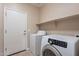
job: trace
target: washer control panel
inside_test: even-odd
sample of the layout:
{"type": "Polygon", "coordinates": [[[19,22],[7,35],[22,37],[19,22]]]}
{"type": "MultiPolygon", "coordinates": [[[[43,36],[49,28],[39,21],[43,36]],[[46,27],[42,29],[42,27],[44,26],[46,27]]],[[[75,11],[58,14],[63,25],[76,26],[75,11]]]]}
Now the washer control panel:
{"type": "Polygon", "coordinates": [[[65,48],[67,48],[67,42],[61,41],[54,39],[49,38],[48,41],[49,44],[51,45],[55,45],[65,48]]]}

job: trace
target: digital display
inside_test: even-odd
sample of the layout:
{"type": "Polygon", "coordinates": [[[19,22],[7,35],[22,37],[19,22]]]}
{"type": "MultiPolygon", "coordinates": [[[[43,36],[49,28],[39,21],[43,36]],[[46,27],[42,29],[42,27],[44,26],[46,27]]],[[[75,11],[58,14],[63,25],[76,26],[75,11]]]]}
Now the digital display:
{"type": "Polygon", "coordinates": [[[52,45],[56,45],[62,47],[67,48],[67,42],[61,41],[54,39],[49,38],[48,41],[49,44],[52,45]]]}

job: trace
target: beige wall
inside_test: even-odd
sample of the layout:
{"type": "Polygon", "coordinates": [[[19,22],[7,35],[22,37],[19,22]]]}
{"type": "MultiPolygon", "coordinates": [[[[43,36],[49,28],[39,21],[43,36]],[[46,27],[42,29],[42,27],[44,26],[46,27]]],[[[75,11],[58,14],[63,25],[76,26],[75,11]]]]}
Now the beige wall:
{"type": "Polygon", "coordinates": [[[74,3],[70,4],[66,3],[65,5],[65,3],[61,4],[62,3],[58,4],[54,4],[50,3],[52,4],[46,4],[40,8],[40,24],[41,22],[40,26],[39,24],[40,30],[45,30],[49,33],[47,34],[55,34],[53,33],[57,34],[61,34],[74,35],[75,33],[79,33],[79,4],[72,4],[74,3]],[[54,19],[54,23],[53,21],[54,19]]]}
{"type": "Polygon", "coordinates": [[[3,37],[3,6],[4,5],[0,4],[0,55],[3,55],[3,42],[4,44],[3,40],[4,42],[3,37]]]}
{"type": "Polygon", "coordinates": [[[77,15],[71,16],[59,19],[60,20],[54,21],[53,21],[45,23],[39,25],[40,30],[45,30],[49,33],[47,34],[58,34],[71,35],[79,34],[79,14],[77,15]]]}
{"type": "Polygon", "coordinates": [[[66,3],[56,3],[58,4],[54,3],[49,3],[51,4],[46,4],[42,7],[40,9],[40,23],[46,22],[51,20],[55,20],[61,18],[73,15],[79,14],[79,4],[74,3],[76,4],[70,3],[72,4],[68,3],[70,4],[66,3]]]}
{"type": "Polygon", "coordinates": [[[10,9],[13,10],[21,12],[27,13],[27,23],[28,27],[27,25],[28,30],[27,28],[28,32],[28,48],[30,46],[29,33],[33,33],[37,31],[38,29],[39,28],[35,25],[39,22],[39,8],[33,6],[29,4],[5,4],[1,5],[0,3],[0,52],[2,52],[2,54],[0,54],[1,56],[3,53],[3,42],[4,44],[3,39],[4,39],[3,36],[3,22],[4,24],[3,19],[4,21],[3,17],[3,13],[2,10],[3,12],[2,8],[10,9]],[[3,6],[5,7],[2,7],[3,6]]]}

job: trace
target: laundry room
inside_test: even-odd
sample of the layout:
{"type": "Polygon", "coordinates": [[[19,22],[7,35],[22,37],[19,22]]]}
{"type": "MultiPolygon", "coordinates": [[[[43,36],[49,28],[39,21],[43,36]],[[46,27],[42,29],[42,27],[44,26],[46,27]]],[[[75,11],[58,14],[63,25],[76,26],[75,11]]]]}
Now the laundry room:
{"type": "Polygon", "coordinates": [[[0,3],[0,56],[79,56],[79,3],[0,3]]]}

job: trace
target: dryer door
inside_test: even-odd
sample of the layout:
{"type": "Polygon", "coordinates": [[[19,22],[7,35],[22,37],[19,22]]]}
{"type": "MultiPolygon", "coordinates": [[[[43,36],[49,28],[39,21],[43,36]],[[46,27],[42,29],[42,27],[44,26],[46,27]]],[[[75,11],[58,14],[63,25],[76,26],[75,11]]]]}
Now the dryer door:
{"type": "Polygon", "coordinates": [[[44,46],[42,50],[42,56],[61,56],[61,54],[55,47],[48,44],[44,46]]]}

